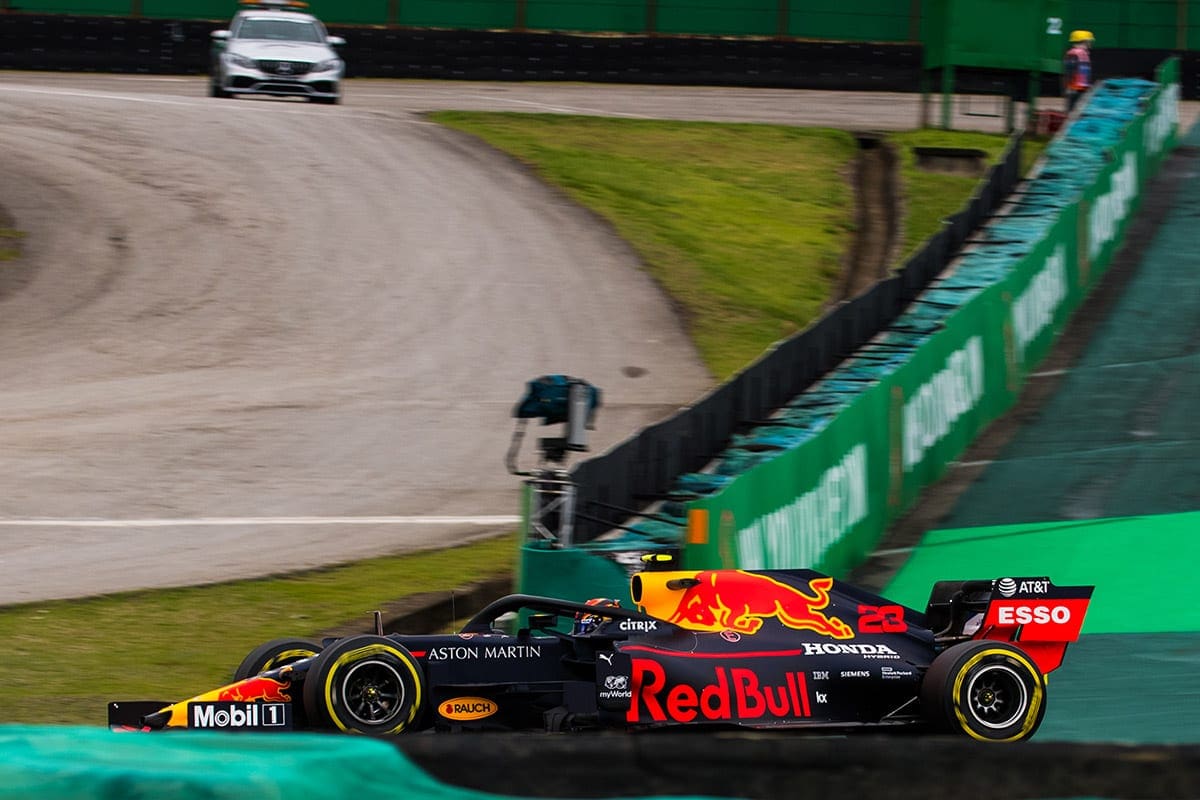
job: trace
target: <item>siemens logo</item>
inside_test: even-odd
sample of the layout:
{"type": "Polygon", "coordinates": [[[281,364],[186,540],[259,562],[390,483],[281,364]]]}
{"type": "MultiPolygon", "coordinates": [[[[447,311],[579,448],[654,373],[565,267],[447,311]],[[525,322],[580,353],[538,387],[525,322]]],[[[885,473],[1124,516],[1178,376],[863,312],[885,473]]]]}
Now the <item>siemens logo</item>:
{"type": "Polygon", "coordinates": [[[918,389],[903,407],[902,467],[906,473],[921,462],[929,450],[951,431],[955,423],[978,403],[984,393],[984,363],[982,337],[974,336],[961,348],[949,356],[944,367],[918,389]]]}

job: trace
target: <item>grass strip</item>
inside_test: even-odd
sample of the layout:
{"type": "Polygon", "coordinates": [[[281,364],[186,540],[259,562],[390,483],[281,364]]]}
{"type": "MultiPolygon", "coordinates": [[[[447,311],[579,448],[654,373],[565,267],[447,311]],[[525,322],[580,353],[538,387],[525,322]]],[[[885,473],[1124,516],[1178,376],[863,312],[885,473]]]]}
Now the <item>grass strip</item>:
{"type": "MultiPolygon", "coordinates": [[[[885,138],[896,150],[899,157],[899,177],[902,197],[901,208],[903,213],[902,242],[895,264],[899,267],[918,251],[925,241],[940,230],[943,221],[965,207],[981,179],[969,175],[929,171],[918,167],[914,149],[920,147],[977,149],[985,153],[984,161],[990,165],[1000,160],[1008,141],[1006,136],[973,132],[925,129],[890,134],[885,138]]],[[[1045,142],[1026,139],[1022,151],[1022,175],[1046,146],[1045,142]]]]}
{"type": "Polygon", "coordinates": [[[539,176],[606,220],[638,253],[649,272],[679,305],[690,334],[714,376],[723,380],[747,364],[773,342],[796,331],[818,315],[831,296],[853,228],[854,199],[850,179],[857,147],[853,137],[844,131],[767,125],[615,119],[583,116],[507,113],[440,112],[430,115],[434,121],[477,136],[532,168],[539,176]]]}
{"type": "Polygon", "coordinates": [[[91,599],[48,602],[0,608],[0,641],[6,642],[6,655],[0,662],[0,723],[47,723],[104,724],[106,704],[111,700],[161,699],[177,700],[230,681],[234,668],[255,645],[280,636],[308,637],[356,618],[369,630],[371,612],[381,603],[415,593],[439,590],[514,571],[517,536],[510,534],[454,548],[390,557],[270,578],[168,590],[130,592],[91,599]]]}

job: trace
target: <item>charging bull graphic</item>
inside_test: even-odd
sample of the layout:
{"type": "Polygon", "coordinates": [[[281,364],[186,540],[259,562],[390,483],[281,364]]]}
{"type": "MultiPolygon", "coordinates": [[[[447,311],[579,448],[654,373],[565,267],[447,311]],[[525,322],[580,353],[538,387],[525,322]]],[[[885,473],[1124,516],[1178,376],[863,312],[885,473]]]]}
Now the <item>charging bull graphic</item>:
{"type": "Polygon", "coordinates": [[[642,583],[633,600],[645,612],[689,630],[711,632],[730,630],[745,634],[756,634],[766,618],[776,618],[784,625],[795,630],[808,630],[839,639],[854,638],[854,633],[850,626],[836,617],[826,615],[820,611],[829,605],[833,579],[826,576],[808,580],[808,592],[765,575],[739,570],[709,570],[692,573],[642,573],[642,583]]]}

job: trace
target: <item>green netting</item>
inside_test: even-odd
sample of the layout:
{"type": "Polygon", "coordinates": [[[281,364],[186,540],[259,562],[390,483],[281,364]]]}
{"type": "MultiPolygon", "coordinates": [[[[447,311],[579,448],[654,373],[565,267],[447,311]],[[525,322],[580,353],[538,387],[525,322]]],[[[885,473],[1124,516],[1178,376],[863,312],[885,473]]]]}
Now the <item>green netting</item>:
{"type": "Polygon", "coordinates": [[[106,729],[74,727],[0,726],[0,798],[37,798],[41,800],[130,800],[137,798],[193,800],[235,798],[355,798],[359,800],[390,799],[398,796],[467,800],[488,796],[442,784],[415,766],[395,748],[383,742],[361,738],[299,734],[278,735],[191,733],[152,735],[112,733],[106,729]]]}
{"type": "MultiPolygon", "coordinates": [[[[231,800],[285,798],[379,800],[418,798],[425,800],[482,800],[503,797],[447,785],[429,776],[392,745],[384,741],[336,735],[302,734],[230,734],[187,732],[161,734],[113,733],[105,729],[78,727],[0,726],[0,798],[53,800],[231,800]]],[[[463,765],[469,764],[469,750],[464,741],[463,765]]]]}
{"type": "MultiPolygon", "coordinates": [[[[1200,512],[1184,514],[929,531],[883,594],[910,607],[924,608],[932,585],[936,580],[983,579],[1013,576],[1047,575],[1058,585],[1096,585],[1083,633],[1200,632],[1200,614],[1194,604],[1193,577],[1200,555],[1200,512]]],[[[1006,491],[1010,503],[1021,494],[1009,487],[1006,491]]]]}

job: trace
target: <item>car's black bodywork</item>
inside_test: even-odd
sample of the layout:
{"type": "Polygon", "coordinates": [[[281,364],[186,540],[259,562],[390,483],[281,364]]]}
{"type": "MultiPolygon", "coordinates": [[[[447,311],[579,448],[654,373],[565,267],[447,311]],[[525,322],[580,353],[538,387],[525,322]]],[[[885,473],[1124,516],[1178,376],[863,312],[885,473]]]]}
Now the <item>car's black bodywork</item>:
{"type": "Polygon", "coordinates": [[[457,634],[358,636],[318,643],[281,639],[256,649],[236,671],[237,682],[179,703],[110,703],[112,727],[249,729],[326,728],[381,735],[413,730],[543,730],[632,729],[682,725],[727,725],[766,728],[901,726],[958,731],[986,740],[1021,740],[1033,734],[1045,711],[1045,674],[1058,666],[1067,642],[1077,638],[1092,587],[1056,587],[1045,578],[938,583],[923,613],[810,570],[764,571],[643,572],[631,582],[635,609],[518,595],[502,598],[479,613],[457,634]],[[515,634],[501,631],[501,621],[519,616],[527,621],[515,634]]]}

